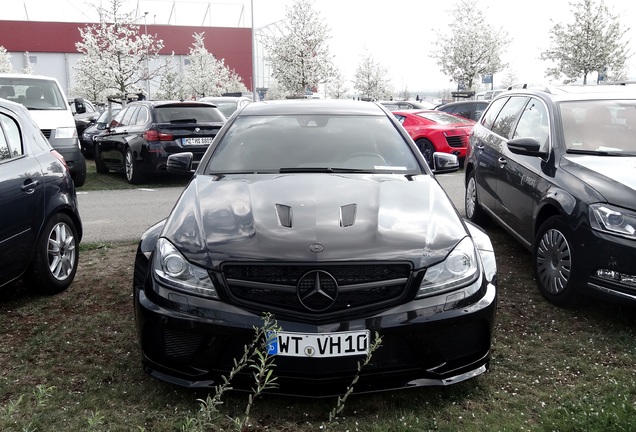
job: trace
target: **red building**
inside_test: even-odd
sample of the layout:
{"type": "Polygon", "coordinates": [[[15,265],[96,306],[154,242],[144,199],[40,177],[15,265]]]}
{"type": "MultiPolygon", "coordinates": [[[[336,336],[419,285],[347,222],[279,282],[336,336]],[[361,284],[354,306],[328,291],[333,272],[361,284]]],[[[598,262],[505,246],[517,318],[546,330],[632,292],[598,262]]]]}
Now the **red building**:
{"type": "MultiPolygon", "coordinates": [[[[74,72],[72,67],[81,55],[74,45],[81,40],[79,29],[89,25],[85,23],[14,21],[0,21],[0,43],[12,56],[11,61],[16,71],[20,71],[26,64],[26,56],[27,52],[35,74],[52,76],[58,79],[66,91],[72,87],[74,72]]],[[[252,41],[252,28],[245,28],[182,26],[149,24],[140,26],[140,30],[163,40],[164,46],[159,55],[167,55],[173,54],[182,68],[194,41],[193,33],[204,33],[205,45],[208,51],[218,59],[224,59],[225,65],[234,70],[242,79],[247,88],[252,91],[253,60],[252,41]]]]}

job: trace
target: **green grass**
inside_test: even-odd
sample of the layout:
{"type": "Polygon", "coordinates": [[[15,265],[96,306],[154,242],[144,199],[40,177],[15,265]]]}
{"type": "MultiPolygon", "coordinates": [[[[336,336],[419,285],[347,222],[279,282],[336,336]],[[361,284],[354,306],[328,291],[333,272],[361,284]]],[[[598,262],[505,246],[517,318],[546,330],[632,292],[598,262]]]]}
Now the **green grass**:
{"type": "MultiPolygon", "coordinates": [[[[636,315],[632,309],[595,301],[573,310],[555,308],[541,298],[531,276],[528,253],[497,227],[489,229],[499,260],[499,300],[490,371],[480,377],[448,387],[423,388],[366,395],[352,395],[332,424],[327,421],[338,400],[334,398],[316,400],[263,395],[252,406],[250,431],[524,431],[632,431],[636,413],[636,315]]],[[[82,245],[78,274],[70,289],[53,297],[37,297],[18,285],[0,290],[0,431],[193,431],[200,411],[199,399],[205,399],[208,393],[180,388],[155,380],[142,372],[133,315],[131,292],[135,244],[103,244],[92,246],[82,245]]],[[[249,400],[246,393],[226,393],[210,432],[235,430],[231,418],[241,417],[249,400]]]]}
{"type": "Polygon", "coordinates": [[[112,172],[105,174],[97,174],[95,164],[93,159],[86,159],[87,171],[87,175],[85,183],[82,187],[77,188],[78,192],[88,191],[103,190],[132,189],[148,187],[152,188],[169,187],[181,187],[187,184],[189,177],[170,174],[159,174],[148,176],[146,183],[139,185],[135,185],[128,183],[123,173],[112,172]]]}

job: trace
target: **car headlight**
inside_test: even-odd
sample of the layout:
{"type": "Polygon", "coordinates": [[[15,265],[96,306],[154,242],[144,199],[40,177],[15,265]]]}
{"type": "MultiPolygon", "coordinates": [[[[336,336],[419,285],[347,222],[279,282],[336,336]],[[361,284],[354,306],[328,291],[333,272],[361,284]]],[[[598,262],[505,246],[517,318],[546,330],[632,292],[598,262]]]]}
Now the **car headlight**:
{"type": "Polygon", "coordinates": [[[60,127],[62,128],[57,128],[55,131],[55,138],[60,138],[60,139],[77,137],[77,129],[74,127],[60,127]]]}
{"type": "Polygon", "coordinates": [[[632,239],[636,239],[636,213],[625,209],[606,204],[591,204],[590,209],[589,216],[591,227],[596,230],[608,233],[620,235],[632,239]]]}
{"type": "Polygon", "coordinates": [[[470,237],[466,237],[460,242],[446,258],[445,260],[427,269],[418,292],[417,297],[422,297],[463,287],[471,283],[477,279],[479,274],[479,263],[476,250],[473,242],[470,237]]]}
{"type": "Polygon", "coordinates": [[[213,283],[205,269],[188,262],[178,250],[166,239],[160,238],[157,243],[154,254],[153,263],[153,269],[157,281],[168,288],[192,294],[215,299],[218,299],[217,291],[213,283]]]}

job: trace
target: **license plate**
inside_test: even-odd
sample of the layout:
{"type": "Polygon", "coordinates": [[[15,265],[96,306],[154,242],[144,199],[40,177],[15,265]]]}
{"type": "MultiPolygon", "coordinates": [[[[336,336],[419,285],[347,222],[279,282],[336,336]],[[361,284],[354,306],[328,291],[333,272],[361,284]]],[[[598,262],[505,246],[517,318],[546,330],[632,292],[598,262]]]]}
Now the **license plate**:
{"type": "Polygon", "coordinates": [[[287,332],[280,332],[270,335],[270,342],[268,352],[271,355],[295,357],[313,357],[317,358],[338,357],[360,355],[364,355],[368,354],[369,341],[369,330],[362,331],[340,332],[321,334],[310,334],[287,332]]]}
{"type": "Polygon", "coordinates": [[[184,141],[184,145],[186,146],[205,145],[209,145],[213,142],[214,138],[212,137],[198,137],[194,138],[185,138],[184,141]]]}

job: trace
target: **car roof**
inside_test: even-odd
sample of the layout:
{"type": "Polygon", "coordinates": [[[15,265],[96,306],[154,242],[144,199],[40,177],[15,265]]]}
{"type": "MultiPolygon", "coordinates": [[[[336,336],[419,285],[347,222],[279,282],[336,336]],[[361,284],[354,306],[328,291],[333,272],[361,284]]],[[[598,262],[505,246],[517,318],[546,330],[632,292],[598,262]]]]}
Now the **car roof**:
{"type": "Polygon", "coordinates": [[[531,87],[524,89],[510,89],[500,94],[496,98],[504,97],[514,94],[522,94],[538,96],[550,99],[556,101],[573,101],[613,99],[636,99],[636,88],[618,85],[566,85],[562,86],[545,86],[531,87]]]}
{"type": "Polygon", "coordinates": [[[289,100],[276,100],[256,102],[251,103],[245,106],[240,115],[285,115],[308,114],[352,115],[387,115],[387,111],[378,104],[373,102],[361,101],[332,99],[291,99],[289,100]]]}
{"type": "Polygon", "coordinates": [[[437,106],[436,109],[438,109],[444,107],[463,105],[474,104],[481,104],[488,105],[490,101],[491,100],[466,100],[464,101],[458,101],[450,102],[437,106]]]}
{"type": "Polygon", "coordinates": [[[130,102],[125,106],[138,105],[151,105],[157,107],[165,106],[168,105],[173,106],[177,105],[190,106],[211,106],[210,102],[201,101],[181,100],[139,100],[130,102]]]}
{"type": "Polygon", "coordinates": [[[202,101],[206,102],[211,101],[215,102],[230,101],[237,101],[244,100],[251,101],[252,99],[248,97],[244,96],[209,96],[198,99],[198,101],[202,101]]]}

